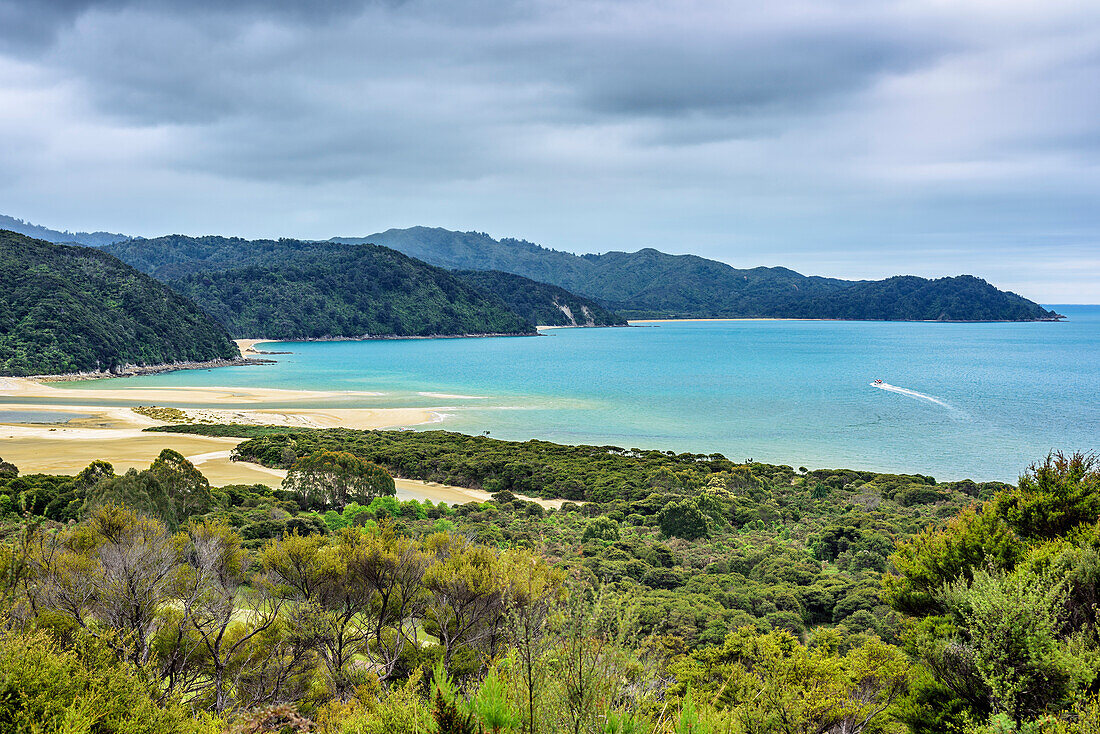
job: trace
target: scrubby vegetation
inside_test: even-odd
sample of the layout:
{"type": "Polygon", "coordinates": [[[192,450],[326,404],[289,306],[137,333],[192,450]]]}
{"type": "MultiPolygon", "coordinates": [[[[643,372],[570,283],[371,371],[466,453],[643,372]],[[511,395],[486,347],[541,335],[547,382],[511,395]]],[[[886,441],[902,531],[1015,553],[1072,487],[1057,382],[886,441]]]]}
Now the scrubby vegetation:
{"type": "MultiPolygon", "coordinates": [[[[1017,485],[939,482],[930,477],[733,463],[721,457],[460,439],[445,433],[294,431],[236,428],[257,436],[241,445],[241,454],[312,473],[309,485],[212,487],[184,458],[167,450],[148,470],[119,476],[100,461],[74,477],[8,475],[0,479],[2,625],[0,659],[22,661],[0,675],[0,712],[52,711],[43,731],[61,730],[61,721],[91,722],[84,731],[144,731],[142,720],[172,731],[471,732],[912,732],[1085,734],[1100,727],[1096,602],[1100,575],[1100,475],[1090,456],[1053,456],[1029,469],[1017,485]],[[453,507],[392,497],[378,464],[440,472],[494,490],[491,501],[453,507]],[[516,497],[518,489],[547,496],[566,486],[579,501],[554,510],[516,497]],[[119,697],[101,711],[72,694],[70,682],[119,697]],[[523,467],[540,461],[551,470],[536,482],[523,467]],[[513,468],[494,462],[510,452],[513,468]]],[[[229,433],[233,428],[205,426],[195,431],[229,433]]]]}
{"type": "Polygon", "coordinates": [[[707,486],[746,490],[746,495],[773,503],[796,488],[808,500],[824,500],[819,506],[837,505],[833,490],[842,490],[871,509],[883,499],[916,513],[943,500],[968,501],[984,491],[988,494],[1005,485],[994,483],[977,484],[971,481],[940,483],[925,475],[886,475],[868,471],[832,470],[797,471],[789,466],[736,462],[718,454],[696,454],[609,446],[567,445],[538,440],[518,442],[437,430],[415,431],[372,431],[236,425],[186,425],[155,427],[148,431],[248,438],[235,449],[236,458],[286,470],[299,457],[321,449],[347,451],[387,468],[395,476],[495,491],[505,490],[540,497],[603,502],[617,500],[642,501],[655,492],[694,495],[707,486]]]}
{"type": "Polygon", "coordinates": [[[236,358],[241,356],[225,329],[185,298],[106,253],[88,248],[57,245],[0,229],[0,375],[57,374],[84,371],[110,371],[127,364],[146,365],[236,358]]]}

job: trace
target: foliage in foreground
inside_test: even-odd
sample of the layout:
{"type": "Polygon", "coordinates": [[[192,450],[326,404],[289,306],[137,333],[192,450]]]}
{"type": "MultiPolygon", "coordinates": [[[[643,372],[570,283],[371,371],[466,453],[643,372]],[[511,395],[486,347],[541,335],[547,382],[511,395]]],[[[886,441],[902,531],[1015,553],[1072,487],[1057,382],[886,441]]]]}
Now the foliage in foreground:
{"type": "MultiPolygon", "coordinates": [[[[420,732],[487,731],[822,733],[1082,734],[1100,729],[1096,601],[1100,594],[1100,476],[1091,457],[1056,455],[1028,470],[1016,487],[945,485],[877,476],[831,487],[828,478],[801,471],[786,486],[757,464],[709,473],[702,484],[653,484],[647,497],[548,510],[503,491],[487,502],[451,508],[382,496],[321,513],[304,510],[289,492],[237,487],[210,489],[210,503],[179,512],[175,505],[195,496],[175,488],[163,516],[176,519],[179,529],[104,501],[82,505],[79,522],[65,526],[33,517],[0,547],[0,588],[9,614],[2,643],[12,647],[47,633],[56,657],[98,646],[97,665],[143,672],[155,705],[171,713],[181,704],[228,720],[237,731],[420,732]],[[662,512],[685,501],[702,515],[701,536],[662,522],[662,512]],[[267,538],[255,536],[253,517],[285,515],[267,538]],[[986,497],[982,504],[959,511],[974,495],[986,497]]],[[[56,478],[16,477],[3,480],[3,496],[33,508],[35,492],[65,485],[56,478]]],[[[166,457],[157,482],[185,487],[189,468],[166,457]]],[[[205,713],[186,725],[214,726],[205,713]]]]}
{"type": "Polygon", "coordinates": [[[31,630],[21,633],[0,633],[0,732],[114,732],[129,734],[216,734],[224,729],[224,723],[217,717],[200,713],[174,699],[164,697],[161,687],[140,668],[121,660],[107,644],[91,636],[76,634],[68,645],[63,645],[52,635],[40,630],[31,630]]]}

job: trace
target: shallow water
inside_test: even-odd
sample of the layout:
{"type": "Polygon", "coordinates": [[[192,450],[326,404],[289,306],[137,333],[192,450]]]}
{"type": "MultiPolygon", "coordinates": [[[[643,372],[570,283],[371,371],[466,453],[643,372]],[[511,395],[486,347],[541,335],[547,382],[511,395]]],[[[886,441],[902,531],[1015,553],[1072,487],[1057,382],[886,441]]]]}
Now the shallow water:
{"type": "Polygon", "coordinates": [[[76,419],[92,417],[90,415],[67,412],[24,410],[12,410],[0,409],[0,423],[27,424],[64,424],[76,419]]]}
{"type": "MultiPolygon", "coordinates": [[[[271,366],[192,371],[71,385],[76,390],[163,385],[263,387],[320,390],[382,391],[383,397],[360,396],[340,403],[363,407],[432,406],[443,416],[443,428],[510,439],[533,438],[710,453],[814,468],[827,466],[927,473],[939,477],[1014,480],[1027,464],[1053,450],[1096,450],[1100,442],[1100,306],[1054,306],[1071,319],[1062,323],[982,324],[774,321],[676,322],[615,329],[554,329],[539,337],[266,344],[262,349],[293,351],[271,366]]],[[[295,407],[332,404],[296,402],[295,407]]]]}

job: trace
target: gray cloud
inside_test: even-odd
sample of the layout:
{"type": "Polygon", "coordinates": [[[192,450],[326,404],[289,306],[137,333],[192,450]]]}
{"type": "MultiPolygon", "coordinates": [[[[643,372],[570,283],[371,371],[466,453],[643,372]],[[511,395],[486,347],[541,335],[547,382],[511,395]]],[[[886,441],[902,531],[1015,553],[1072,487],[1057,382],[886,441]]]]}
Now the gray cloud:
{"type": "MultiPolygon", "coordinates": [[[[786,265],[810,271],[870,260],[884,272],[932,267],[920,252],[992,252],[999,244],[1033,241],[1036,254],[1060,263],[1100,242],[1100,211],[1093,193],[1100,185],[1100,10],[1070,0],[1032,3],[789,0],[768,4],[719,0],[411,0],[403,2],[252,0],[241,3],[91,0],[38,4],[0,0],[0,165],[8,174],[0,189],[4,212],[72,228],[138,231],[224,231],[252,235],[330,236],[419,223],[481,229],[583,251],[655,245],[755,265],[783,252],[786,265]]],[[[1058,298],[1049,271],[1035,297],[1058,298]]],[[[975,259],[943,254],[945,273],[975,259]]],[[[1096,269],[1066,278],[1100,278],[1096,269]]]]}

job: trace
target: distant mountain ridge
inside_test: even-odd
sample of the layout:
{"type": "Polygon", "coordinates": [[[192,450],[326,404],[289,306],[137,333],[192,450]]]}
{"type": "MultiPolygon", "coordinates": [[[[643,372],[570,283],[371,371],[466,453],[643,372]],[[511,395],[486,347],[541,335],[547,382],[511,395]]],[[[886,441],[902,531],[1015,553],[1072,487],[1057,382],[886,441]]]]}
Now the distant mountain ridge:
{"type": "MultiPolygon", "coordinates": [[[[590,314],[598,306],[610,315],[591,319],[596,324],[626,317],[709,318],[808,318],[869,320],[1026,321],[1056,319],[1058,315],[1021,296],[1000,290],[974,275],[932,279],[901,275],[879,281],[854,281],[803,275],[783,267],[740,268],[694,255],[672,255],[648,248],[633,252],[575,255],[516,239],[497,240],[482,232],[457,232],[439,228],[392,229],[365,237],[336,237],[324,243],[286,239],[278,257],[296,259],[301,263],[320,252],[321,244],[378,244],[447,270],[496,271],[531,279],[527,290],[501,276],[478,276],[482,291],[501,300],[528,321],[555,318],[560,311],[565,324],[572,323],[568,315],[584,309],[569,304],[564,312],[554,302],[562,298],[539,286],[548,284],[565,290],[571,298],[585,300],[590,314]]],[[[125,246],[131,239],[112,233],[71,233],[49,229],[0,215],[0,220],[55,241],[72,240],[107,248],[134,266],[168,283],[200,271],[238,269],[246,265],[283,268],[287,262],[264,264],[244,259],[249,241],[236,238],[190,238],[187,254],[176,248],[171,258],[125,246]]],[[[469,283],[475,275],[458,275],[469,283]]]]}
{"type": "Polygon", "coordinates": [[[86,371],[111,371],[127,365],[153,365],[233,359],[241,356],[225,329],[192,303],[164,285],[100,250],[79,246],[60,245],[0,229],[0,375],[59,374],[86,371]]]}
{"type": "Polygon", "coordinates": [[[468,285],[450,272],[385,247],[373,245],[346,246],[329,243],[292,240],[249,240],[211,236],[193,237],[175,235],[152,239],[133,239],[106,247],[107,251],[165,283],[194,302],[227,327],[234,336],[276,339],[323,339],[500,334],[519,335],[534,333],[534,324],[512,311],[499,299],[468,285]]]}
{"type": "Polygon", "coordinates": [[[12,217],[0,214],[0,228],[29,236],[37,239],[59,244],[76,244],[94,247],[100,247],[130,238],[125,235],[100,231],[96,232],[72,232],[55,230],[12,217]]]}
{"type": "Polygon", "coordinates": [[[880,281],[854,281],[803,275],[784,267],[735,268],[727,264],[693,255],[671,255],[648,247],[633,253],[618,252],[578,255],[549,249],[523,240],[498,240],[480,232],[455,232],[439,228],[415,227],[407,229],[393,229],[360,238],[340,237],[329,241],[350,244],[369,242],[384,245],[439,266],[457,269],[495,269],[550,283],[595,300],[607,308],[629,317],[708,318],[810,318],[866,320],[1030,321],[1055,319],[1058,315],[1018,295],[1003,291],[974,276],[931,279],[900,275],[880,281]]]}

